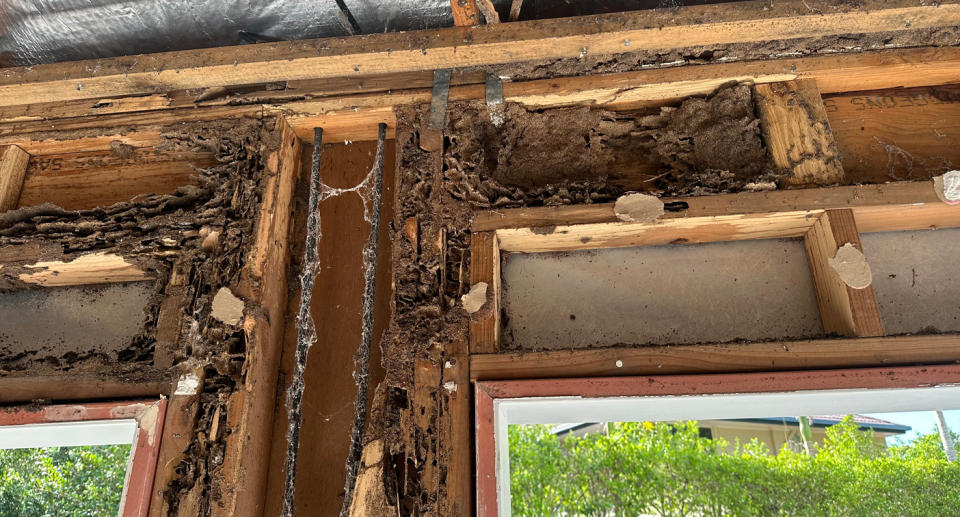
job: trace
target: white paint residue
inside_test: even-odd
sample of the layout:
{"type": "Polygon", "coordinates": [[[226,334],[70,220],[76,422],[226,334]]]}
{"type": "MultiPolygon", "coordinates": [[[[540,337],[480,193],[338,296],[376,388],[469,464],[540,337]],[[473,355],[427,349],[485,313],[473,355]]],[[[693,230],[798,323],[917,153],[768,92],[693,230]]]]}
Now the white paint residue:
{"type": "Polygon", "coordinates": [[[243,317],[243,312],[245,305],[243,301],[237,297],[227,287],[222,287],[215,296],[212,305],[212,311],[211,316],[229,325],[238,325],[243,317]]]}
{"type": "Polygon", "coordinates": [[[449,392],[456,392],[458,387],[456,383],[452,381],[448,381],[444,383],[443,387],[449,392]]]}
{"type": "Polygon", "coordinates": [[[194,395],[199,393],[200,380],[198,376],[192,372],[188,372],[179,379],[174,395],[194,395]]]}
{"type": "Polygon", "coordinates": [[[828,259],[828,263],[836,271],[843,282],[847,285],[855,289],[864,289],[870,286],[872,282],[872,272],[862,252],[850,243],[846,243],[845,245],[839,248],[835,256],[828,259]]]}
{"type": "Polygon", "coordinates": [[[615,214],[620,221],[629,222],[634,222],[651,223],[655,221],[664,214],[664,205],[662,201],[655,196],[644,194],[635,193],[622,196],[617,199],[614,209],[615,214]]]}
{"type": "Polygon", "coordinates": [[[472,286],[470,292],[460,297],[464,308],[469,315],[477,312],[486,304],[488,284],[484,282],[478,282],[472,286]]]}
{"type": "Polygon", "coordinates": [[[117,407],[110,410],[110,414],[111,418],[124,418],[139,419],[144,412],[149,407],[141,403],[136,403],[117,407]]]}
{"type": "Polygon", "coordinates": [[[159,416],[159,403],[155,403],[150,406],[140,413],[138,420],[141,430],[147,430],[148,445],[153,446],[156,438],[156,434],[157,420],[159,416]]]}
{"type": "Polygon", "coordinates": [[[87,411],[85,407],[81,405],[68,405],[64,406],[49,406],[43,409],[45,418],[49,421],[67,421],[82,420],[87,411]]]}
{"type": "Polygon", "coordinates": [[[945,173],[944,175],[935,177],[934,182],[935,190],[939,198],[946,203],[953,205],[960,204],[960,170],[955,170],[945,173]]]}

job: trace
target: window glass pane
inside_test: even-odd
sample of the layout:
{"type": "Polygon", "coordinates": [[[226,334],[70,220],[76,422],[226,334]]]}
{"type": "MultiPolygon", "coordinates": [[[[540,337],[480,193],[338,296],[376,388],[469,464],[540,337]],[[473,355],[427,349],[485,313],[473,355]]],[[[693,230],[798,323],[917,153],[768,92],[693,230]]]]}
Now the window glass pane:
{"type": "Polygon", "coordinates": [[[68,517],[117,515],[122,495],[131,452],[131,444],[113,445],[8,449],[0,449],[0,516],[61,516],[68,517]]]}

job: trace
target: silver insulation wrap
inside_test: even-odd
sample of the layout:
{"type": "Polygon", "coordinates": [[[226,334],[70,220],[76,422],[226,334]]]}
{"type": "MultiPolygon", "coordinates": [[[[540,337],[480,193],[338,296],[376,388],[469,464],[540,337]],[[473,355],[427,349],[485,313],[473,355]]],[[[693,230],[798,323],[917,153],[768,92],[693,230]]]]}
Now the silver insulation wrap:
{"type": "MultiPolygon", "coordinates": [[[[348,28],[343,25],[343,16],[335,0],[0,0],[0,66],[21,66],[45,63],[243,44],[257,42],[315,38],[348,35],[348,28]]],[[[365,34],[435,28],[453,25],[449,0],[343,0],[365,34]]]]}

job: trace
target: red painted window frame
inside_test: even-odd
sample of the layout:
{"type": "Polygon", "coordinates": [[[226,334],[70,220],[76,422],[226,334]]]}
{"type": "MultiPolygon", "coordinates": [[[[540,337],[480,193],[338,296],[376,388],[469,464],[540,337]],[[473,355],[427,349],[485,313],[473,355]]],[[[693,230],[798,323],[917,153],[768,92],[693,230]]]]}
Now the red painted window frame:
{"type": "Polygon", "coordinates": [[[31,408],[17,408],[7,411],[0,411],[0,426],[50,423],[134,419],[138,421],[138,430],[135,442],[132,447],[133,460],[120,514],[124,517],[145,517],[148,513],[162,432],[167,400],[162,398],[147,400],[46,405],[37,409],[31,408]],[[156,406],[156,414],[149,414],[156,406]],[[149,419],[143,417],[150,415],[149,419]]]}
{"type": "Polygon", "coordinates": [[[497,466],[495,437],[494,400],[519,398],[575,396],[589,398],[635,396],[655,396],[754,393],[849,389],[919,388],[960,383],[960,365],[909,367],[744,373],[596,378],[572,378],[537,380],[478,381],[475,385],[476,451],[476,488],[478,517],[498,517],[497,466]]]}

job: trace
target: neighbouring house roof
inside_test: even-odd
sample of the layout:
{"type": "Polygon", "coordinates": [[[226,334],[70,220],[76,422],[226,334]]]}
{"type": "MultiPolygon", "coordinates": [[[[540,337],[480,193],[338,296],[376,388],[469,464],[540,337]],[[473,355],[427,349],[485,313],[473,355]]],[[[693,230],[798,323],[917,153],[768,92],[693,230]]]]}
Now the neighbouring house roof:
{"type": "MultiPolygon", "coordinates": [[[[869,430],[897,434],[902,434],[912,430],[911,426],[904,425],[885,420],[859,415],[853,415],[854,422],[858,424],[861,430],[869,430]]],[[[843,420],[846,415],[810,415],[811,427],[828,427],[836,424],[843,420]]],[[[737,419],[734,421],[760,423],[774,423],[794,426],[798,426],[798,419],[795,417],[767,417],[764,418],[737,419]]]]}
{"type": "MultiPolygon", "coordinates": [[[[861,415],[853,415],[855,421],[861,430],[871,430],[884,433],[901,434],[911,431],[912,427],[885,420],[861,415]]],[[[780,424],[790,426],[798,426],[798,421],[796,417],[765,417],[763,418],[731,419],[726,421],[772,424],[780,424]]],[[[834,425],[842,421],[845,415],[812,415],[810,417],[812,427],[818,427],[822,428],[834,425]]],[[[589,422],[558,424],[553,426],[552,433],[558,435],[575,431],[596,424],[589,422]]]]}

